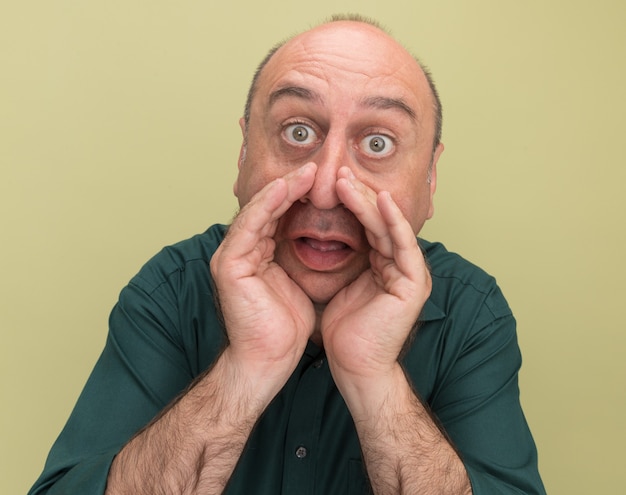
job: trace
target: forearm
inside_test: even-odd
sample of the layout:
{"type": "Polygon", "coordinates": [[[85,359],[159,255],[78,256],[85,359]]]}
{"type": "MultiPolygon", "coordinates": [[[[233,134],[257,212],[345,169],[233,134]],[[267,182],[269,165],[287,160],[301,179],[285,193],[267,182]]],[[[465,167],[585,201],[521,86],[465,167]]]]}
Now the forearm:
{"type": "Polygon", "coordinates": [[[399,365],[390,381],[381,382],[376,386],[361,389],[346,387],[345,395],[354,418],[371,484],[376,495],[391,494],[472,494],[471,486],[463,463],[424,405],[418,400],[399,365]]]}
{"type": "Polygon", "coordinates": [[[271,399],[229,364],[223,354],[212,369],[206,374],[183,396],[156,420],[131,440],[116,457],[111,467],[107,483],[106,495],[146,493],[216,494],[222,492],[242,452],[244,446],[257,420],[271,399]]]}

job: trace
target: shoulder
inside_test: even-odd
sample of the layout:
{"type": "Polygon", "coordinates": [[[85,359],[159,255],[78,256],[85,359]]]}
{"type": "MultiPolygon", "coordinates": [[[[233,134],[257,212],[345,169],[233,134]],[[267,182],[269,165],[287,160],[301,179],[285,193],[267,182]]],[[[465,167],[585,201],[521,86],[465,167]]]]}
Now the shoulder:
{"type": "Polygon", "coordinates": [[[495,278],[479,267],[457,254],[447,250],[443,244],[419,239],[419,243],[423,250],[428,263],[433,281],[433,285],[430,302],[442,310],[448,316],[451,312],[474,313],[479,307],[493,319],[500,318],[511,315],[511,310],[498,285],[495,278]]]}
{"type": "Polygon", "coordinates": [[[191,277],[198,271],[204,276],[209,277],[209,263],[215,251],[222,241],[228,227],[220,224],[215,224],[202,233],[174,244],[165,247],[148,261],[132,279],[130,284],[138,286],[148,293],[154,291],[163,284],[183,274],[191,277]]]}
{"type": "Polygon", "coordinates": [[[463,376],[474,376],[473,372],[489,360],[497,363],[498,374],[508,366],[517,369],[520,363],[519,351],[516,341],[516,322],[511,310],[494,277],[456,253],[449,252],[441,243],[432,243],[419,239],[420,244],[430,267],[433,284],[431,294],[424,308],[419,328],[404,360],[407,370],[420,394],[435,406],[435,399],[447,385],[454,383],[463,376]],[[501,365],[506,360],[506,366],[501,365]]]}
{"type": "Polygon", "coordinates": [[[205,232],[164,248],[147,262],[122,290],[110,318],[110,334],[116,342],[124,342],[133,348],[132,352],[143,356],[151,349],[168,349],[168,361],[178,359],[179,369],[184,369],[191,376],[196,376],[214,360],[223,345],[224,337],[217,308],[214,302],[214,290],[209,264],[211,258],[224,237],[226,226],[214,225],[205,232]]]}

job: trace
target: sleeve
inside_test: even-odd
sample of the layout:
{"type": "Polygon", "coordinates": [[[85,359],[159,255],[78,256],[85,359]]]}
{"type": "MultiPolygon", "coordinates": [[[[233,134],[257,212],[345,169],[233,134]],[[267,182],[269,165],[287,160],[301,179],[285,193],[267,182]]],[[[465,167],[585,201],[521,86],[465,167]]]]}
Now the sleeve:
{"type": "Polygon", "coordinates": [[[521,407],[519,395],[518,374],[521,364],[521,355],[516,338],[516,322],[497,285],[484,298],[483,304],[473,304],[477,309],[446,319],[434,347],[440,351],[440,360],[437,367],[435,384],[428,399],[428,403],[463,460],[471,482],[474,495],[546,494],[538,471],[536,447],[521,407]]]}
{"type": "MultiPolygon", "coordinates": [[[[29,494],[104,494],[108,474],[112,460],[130,438],[186,387],[194,378],[179,327],[177,286],[179,273],[173,272],[159,284],[149,286],[141,272],[121,293],[120,297],[110,316],[109,332],[104,350],[90,376],[67,423],[50,451],[44,470],[29,494]]],[[[150,269],[145,267],[142,272],[150,274],[150,269]]]]}

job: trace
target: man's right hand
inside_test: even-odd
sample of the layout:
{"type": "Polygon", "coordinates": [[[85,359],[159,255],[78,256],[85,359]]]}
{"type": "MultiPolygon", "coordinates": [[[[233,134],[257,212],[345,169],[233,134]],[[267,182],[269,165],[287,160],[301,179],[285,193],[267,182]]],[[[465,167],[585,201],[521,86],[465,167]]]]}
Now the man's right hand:
{"type": "Polygon", "coordinates": [[[273,239],[280,218],[294,202],[303,197],[313,184],[316,168],[312,162],[297,170],[269,183],[262,189],[244,206],[231,225],[225,238],[211,260],[211,271],[218,291],[218,295],[230,344],[222,356],[246,379],[254,380],[255,391],[267,394],[267,399],[271,400],[284,384],[297,365],[315,325],[315,313],[311,301],[301,289],[274,260],[275,243],[273,239]]]}
{"type": "Polygon", "coordinates": [[[299,362],[315,323],[315,313],[311,301],[273,260],[274,244],[272,237],[282,214],[311,188],[316,170],[315,164],[308,164],[290,174],[269,183],[252,198],[233,222],[225,239],[211,260],[211,271],[217,287],[230,343],[212,367],[203,374],[184,396],[170,404],[163,413],[127,444],[114,459],[107,482],[107,495],[159,492],[184,493],[221,493],[229,479],[253,427],[261,413],[283,386],[299,362]]]}

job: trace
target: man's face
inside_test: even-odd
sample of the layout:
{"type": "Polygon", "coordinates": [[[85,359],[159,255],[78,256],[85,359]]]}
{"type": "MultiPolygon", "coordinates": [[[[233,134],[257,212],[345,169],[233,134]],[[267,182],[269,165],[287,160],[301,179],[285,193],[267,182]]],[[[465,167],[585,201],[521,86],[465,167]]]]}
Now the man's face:
{"type": "MultiPolygon", "coordinates": [[[[279,49],[262,71],[252,103],[248,128],[243,130],[245,138],[235,190],[241,207],[266,184],[311,161],[318,165],[313,187],[282,216],[274,237],[276,243],[275,260],[315,303],[325,304],[341,289],[357,278],[369,265],[369,247],[363,227],[352,213],[341,204],[336,192],[337,170],[343,166],[349,167],[358,180],[374,193],[384,190],[390,192],[417,235],[426,219],[432,216],[432,199],[436,183],[436,163],[432,164],[431,180],[429,184],[429,166],[433,158],[434,120],[433,102],[426,79],[415,60],[402,48],[382,32],[366,24],[350,22],[337,22],[321,26],[295,38],[279,49]]],[[[436,151],[434,162],[442,148],[436,151]]]]}

